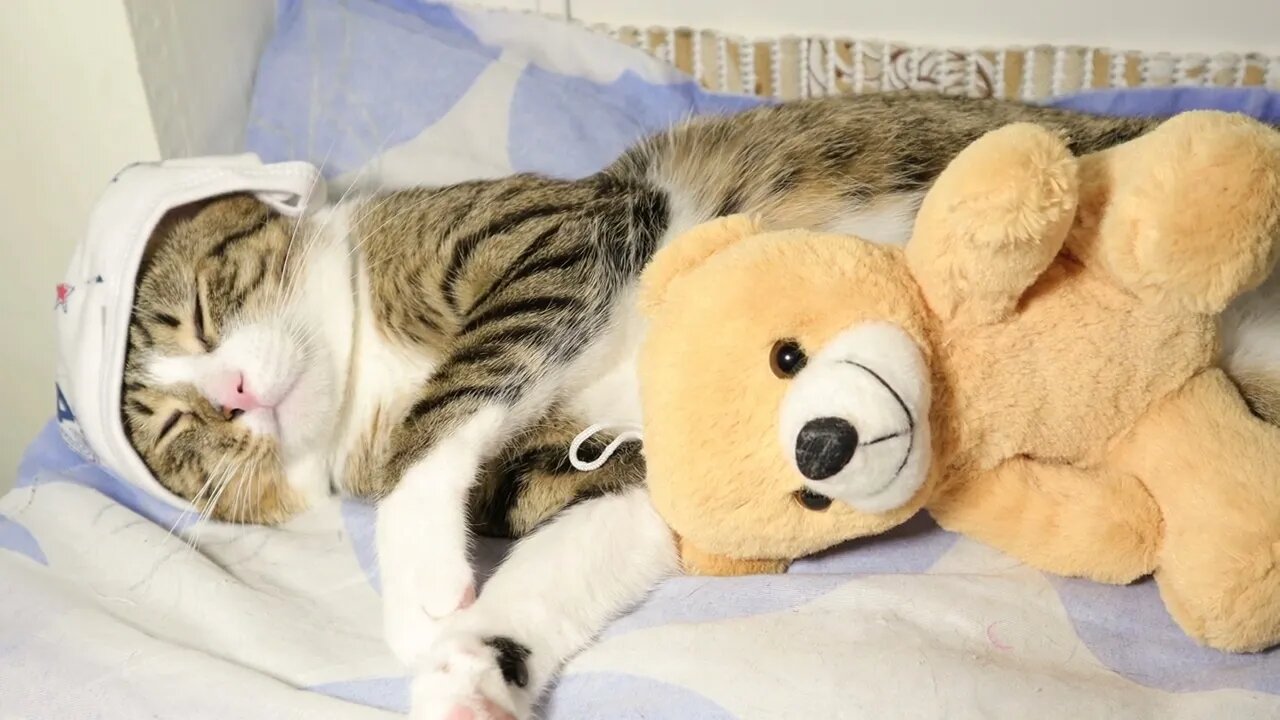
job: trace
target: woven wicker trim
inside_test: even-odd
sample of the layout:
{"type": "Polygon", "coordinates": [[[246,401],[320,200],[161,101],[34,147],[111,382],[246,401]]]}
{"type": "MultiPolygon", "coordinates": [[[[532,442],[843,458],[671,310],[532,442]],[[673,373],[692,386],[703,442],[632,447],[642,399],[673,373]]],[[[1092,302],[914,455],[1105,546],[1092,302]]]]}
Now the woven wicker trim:
{"type": "Polygon", "coordinates": [[[639,28],[596,25],[590,27],[630,46],[640,48],[690,74],[711,90],[788,99],[906,89],[1036,101],[1079,90],[1162,86],[1265,87],[1280,91],[1280,56],[1228,53],[1211,55],[1126,51],[1090,47],[1056,46],[974,50],[913,46],[905,43],[810,37],[749,40],[716,32],[683,28],[639,28]]]}

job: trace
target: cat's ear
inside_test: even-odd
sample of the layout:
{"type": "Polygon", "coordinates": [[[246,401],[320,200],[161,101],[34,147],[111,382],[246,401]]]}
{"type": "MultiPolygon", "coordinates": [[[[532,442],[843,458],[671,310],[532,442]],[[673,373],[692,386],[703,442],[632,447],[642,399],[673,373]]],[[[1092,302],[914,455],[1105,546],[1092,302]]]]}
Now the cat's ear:
{"type": "Polygon", "coordinates": [[[684,275],[724,249],[745,238],[759,233],[761,228],[757,217],[740,214],[720,218],[700,224],[679,236],[657,252],[644,271],[640,279],[639,304],[643,312],[650,317],[662,304],[672,284],[684,275]]]}
{"type": "Polygon", "coordinates": [[[158,250],[166,244],[176,228],[196,218],[203,209],[214,202],[217,198],[208,198],[181,205],[166,212],[156,226],[145,248],[143,257],[137,277],[141,278],[150,267],[158,250]]]}

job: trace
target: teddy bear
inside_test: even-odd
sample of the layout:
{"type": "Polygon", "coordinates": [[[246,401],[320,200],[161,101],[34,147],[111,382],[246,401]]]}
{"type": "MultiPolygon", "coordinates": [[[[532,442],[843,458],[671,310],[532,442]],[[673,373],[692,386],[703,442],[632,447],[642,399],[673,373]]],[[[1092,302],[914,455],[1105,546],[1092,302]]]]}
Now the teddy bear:
{"type": "Polygon", "coordinates": [[[1280,133],[1243,116],[1199,110],[1176,116],[1142,137],[1101,152],[1075,158],[1060,135],[1034,125],[1016,123],[988,133],[960,152],[924,197],[909,241],[902,248],[816,231],[769,228],[753,217],[732,216],[698,226],[659,251],[642,276],[639,303],[649,323],[638,360],[648,482],[654,503],[676,535],[686,571],[697,574],[780,573],[793,558],[892,528],[925,508],[941,526],[989,544],[1045,572],[1122,584],[1152,573],[1171,616],[1194,640],[1226,651],[1255,651],[1280,643],[1280,429],[1255,417],[1218,361],[1218,316],[1235,296],[1259,285],[1275,265],[1280,229],[1280,133]]]}

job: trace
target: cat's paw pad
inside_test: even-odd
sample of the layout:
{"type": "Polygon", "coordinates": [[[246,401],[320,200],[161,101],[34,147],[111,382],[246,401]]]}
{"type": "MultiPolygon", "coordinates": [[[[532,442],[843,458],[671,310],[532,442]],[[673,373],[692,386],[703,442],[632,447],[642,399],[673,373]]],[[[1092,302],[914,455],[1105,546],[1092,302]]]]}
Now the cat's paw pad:
{"type": "Polygon", "coordinates": [[[415,720],[517,720],[528,715],[523,698],[529,677],[525,662],[529,650],[505,637],[480,640],[472,635],[442,635],[413,681],[411,717],[415,720]]]}

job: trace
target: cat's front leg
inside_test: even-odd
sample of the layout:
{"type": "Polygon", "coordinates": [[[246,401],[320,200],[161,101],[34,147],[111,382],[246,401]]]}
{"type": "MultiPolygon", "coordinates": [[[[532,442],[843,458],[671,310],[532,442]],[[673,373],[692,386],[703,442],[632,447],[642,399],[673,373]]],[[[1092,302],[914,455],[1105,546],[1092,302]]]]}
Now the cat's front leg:
{"type": "Polygon", "coordinates": [[[508,302],[506,313],[481,310],[464,327],[457,345],[433,375],[390,438],[389,449],[382,472],[390,491],[378,505],[377,540],[383,588],[384,632],[398,658],[413,667],[434,641],[440,620],[470,604],[475,595],[468,550],[467,501],[481,468],[517,433],[542,416],[559,396],[575,362],[588,350],[603,319],[604,303],[583,301],[535,305],[527,309],[508,302]]]}
{"type": "Polygon", "coordinates": [[[674,536],[651,505],[646,488],[636,487],[576,504],[517,544],[484,588],[476,603],[446,620],[437,643],[424,660],[414,681],[412,717],[416,720],[525,720],[561,666],[588,644],[608,622],[643,599],[660,580],[679,571],[674,536]]]}
{"type": "Polygon", "coordinates": [[[476,411],[434,444],[404,471],[397,485],[377,506],[376,536],[383,600],[385,638],[397,658],[412,667],[435,641],[440,621],[457,610],[469,606],[476,598],[473,572],[469,561],[466,504],[468,492],[487,451],[501,439],[503,423],[509,413],[502,406],[492,405],[476,411]]]}
{"type": "Polygon", "coordinates": [[[383,593],[384,635],[393,652],[405,664],[414,668],[436,639],[440,621],[474,602],[476,595],[473,571],[469,560],[468,497],[483,464],[497,453],[513,433],[544,412],[556,387],[553,377],[543,376],[535,386],[528,376],[495,381],[493,395],[485,395],[474,385],[450,390],[447,382],[430,381],[428,390],[393,437],[387,472],[400,480],[378,504],[376,536],[383,593]]]}

